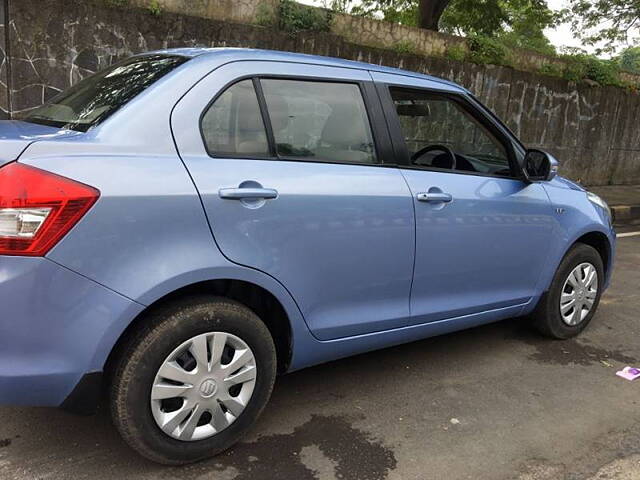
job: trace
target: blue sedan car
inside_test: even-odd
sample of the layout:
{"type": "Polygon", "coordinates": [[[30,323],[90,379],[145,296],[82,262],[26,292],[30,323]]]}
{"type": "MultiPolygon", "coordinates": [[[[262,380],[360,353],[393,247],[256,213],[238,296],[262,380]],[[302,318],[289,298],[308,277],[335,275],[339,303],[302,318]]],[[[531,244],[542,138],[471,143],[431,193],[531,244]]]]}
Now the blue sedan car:
{"type": "Polygon", "coordinates": [[[466,90],[445,80],[381,66],[306,55],[243,49],[178,49],[143,54],[126,59],[86,79],[15,121],[0,121],[0,404],[58,406],[88,413],[107,395],[115,424],[126,441],[143,456],[164,464],[182,464],[217,454],[232,445],[251,427],[269,400],[276,375],[334,359],[512,317],[527,316],[546,336],[563,339],[578,335],[592,319],[611,274],[616,241],[607,204],[578,185],[556,175],[557,162],[543,150],[526,150],[514,135],[466,90]]]}

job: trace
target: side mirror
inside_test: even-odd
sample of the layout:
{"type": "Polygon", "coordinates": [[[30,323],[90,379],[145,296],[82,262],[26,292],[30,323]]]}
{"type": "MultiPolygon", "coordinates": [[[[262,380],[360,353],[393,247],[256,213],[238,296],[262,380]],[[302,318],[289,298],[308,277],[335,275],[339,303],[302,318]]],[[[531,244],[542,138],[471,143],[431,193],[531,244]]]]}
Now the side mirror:
{"type": "Polygon", "coordinates": [[[525,176],[527,180],[532,182],[539,181],[551,181],[556,175],[558,171],[558,161],[550,154],[541,150],[535,149],[528,149],[525,155],[523,170],[525,176]]]}

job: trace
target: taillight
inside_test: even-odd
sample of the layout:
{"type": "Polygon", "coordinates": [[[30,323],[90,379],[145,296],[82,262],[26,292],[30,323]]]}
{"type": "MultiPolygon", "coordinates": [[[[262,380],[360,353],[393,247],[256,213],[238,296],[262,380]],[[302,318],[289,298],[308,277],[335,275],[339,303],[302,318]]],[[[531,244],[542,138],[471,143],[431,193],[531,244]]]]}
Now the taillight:
{"type": "Polygon", "coordinates": [[[90,186],[23,164],[14,162],[0,168],[0,255],[43,256],[76,224],[99,198],[100,192],[90,186]]]}

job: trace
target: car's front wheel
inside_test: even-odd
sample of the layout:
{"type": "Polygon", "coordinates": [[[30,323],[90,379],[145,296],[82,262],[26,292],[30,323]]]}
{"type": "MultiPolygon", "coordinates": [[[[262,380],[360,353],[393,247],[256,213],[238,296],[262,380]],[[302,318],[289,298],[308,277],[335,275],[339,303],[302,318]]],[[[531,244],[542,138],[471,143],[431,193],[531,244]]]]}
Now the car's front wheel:
{"type": "Polygon", "coordinates": [[[576,244],[571,248],[562,261],[552,281],[550,288],[542,297],[533,314],[533,319],[538,330],[550,337],[558,339],[565,339],[573,337],[579,333],[589,324],[595,313],[599,303],[604,281],[604,270],[602,260],[597,250],[587,244],[576,244]]]}
{"type": "Polygon", "coordinates": [[[145,457],[163,464],[184,464],[215,455],[230,447],[242,437],[258,417],[270,397],[276,374],[276,354],[273,340],[265,324],[249,309],[238,303],[222,298],[192,297],[156,310],[146,318],[143,328],[132,336],[121,351],[111,385],[111,404],[114,423],[127,443],[145,457]]]}

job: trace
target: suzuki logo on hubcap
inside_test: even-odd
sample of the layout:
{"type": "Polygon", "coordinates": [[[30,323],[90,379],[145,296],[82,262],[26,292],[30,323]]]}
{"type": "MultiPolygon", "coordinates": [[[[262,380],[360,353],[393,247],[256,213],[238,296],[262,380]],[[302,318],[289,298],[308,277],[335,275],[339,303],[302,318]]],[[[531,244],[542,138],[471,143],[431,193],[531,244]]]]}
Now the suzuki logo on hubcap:
{"type": "Polygon", "coordinates": [[[217,386],[216,382],[212,379],[205,379],[200,386],[200,393],[203,397],[208,398],[212,396],[216,391],[217,390],[217,386]]]}

